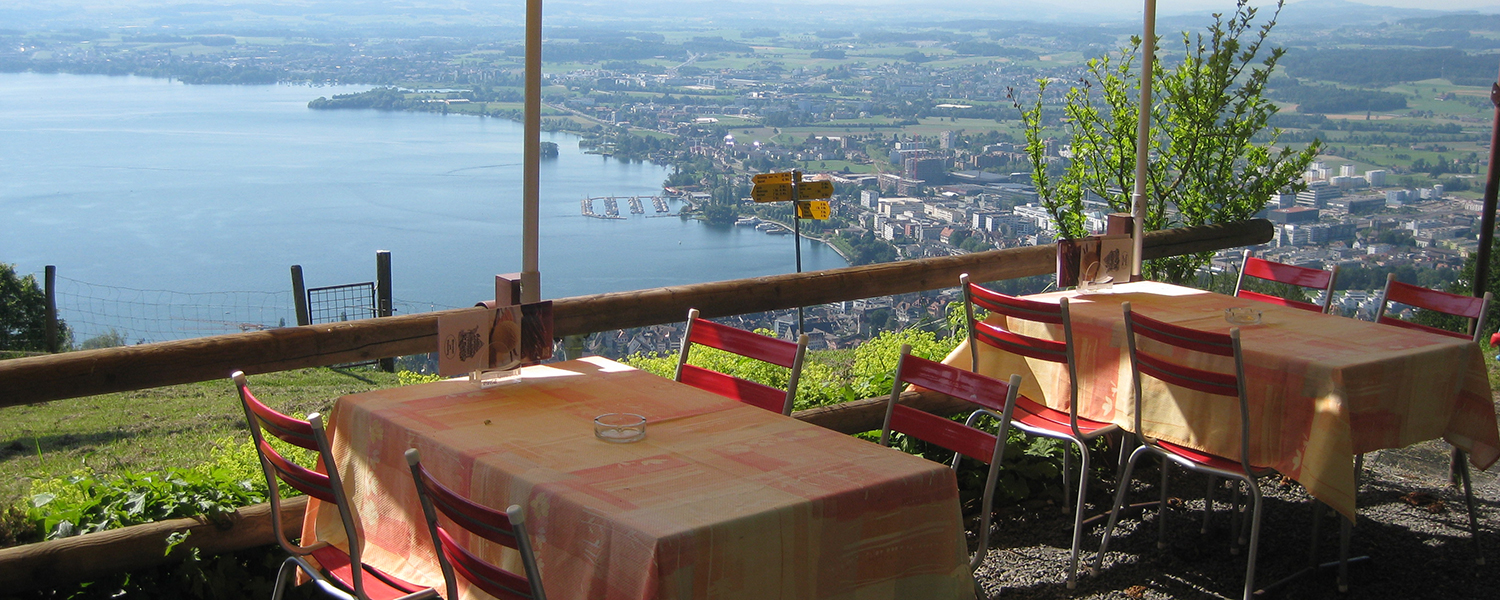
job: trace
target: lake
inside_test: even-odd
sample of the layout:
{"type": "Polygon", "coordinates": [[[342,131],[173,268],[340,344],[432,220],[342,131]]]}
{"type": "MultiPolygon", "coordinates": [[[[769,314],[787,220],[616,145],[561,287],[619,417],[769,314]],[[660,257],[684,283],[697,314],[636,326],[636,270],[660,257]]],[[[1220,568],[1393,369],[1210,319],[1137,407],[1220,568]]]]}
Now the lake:
{"type": "MultiPolygon", "coordinates": [[[[228,331],[237,323],[272,324],[290,303],[289,266],[302,265],[309,287],[373,281],[375,251],[391,250],[397,305],[407,311],[462,306],[493,296],[493,274],[520,271],[522,127],[508,120],[467,116],[361,110],[311,111],[308,100],[369,87],[249,86],[190,86],[160,78],[0,73],[0,262],[14,263],[20,273],[40,273],[45,265],[58,266],[61,311],[81,340],[113,327],[147,341],[228,331]],[[199,322],[200,326],[145,325],[150,321],[199,322]]],[[[559,145],[560,157],[542,162],[540,267],[544,299],[795,272],[792,236],[770,236],[746,227],[717,227],[656,213],[648,199],[644,214],[633,214],[622,198],[619,221],[582,217],[579,202],[585,197],[659,194],[669,168],[582,153],[573,134],[542,134],[559,145]]],[[[847,266],[841,257],[823,244],[803,241],[804,271],[847,266]]]]}

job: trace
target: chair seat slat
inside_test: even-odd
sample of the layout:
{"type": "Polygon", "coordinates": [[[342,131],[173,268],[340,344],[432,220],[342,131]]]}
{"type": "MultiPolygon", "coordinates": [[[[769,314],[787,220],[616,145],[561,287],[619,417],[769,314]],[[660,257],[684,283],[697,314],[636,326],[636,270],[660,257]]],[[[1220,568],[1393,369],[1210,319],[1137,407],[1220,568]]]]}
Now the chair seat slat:
{"type": "Polygon", "coordinates": [[[788,391],[727,375],[692,365],[682,365],[680,382],[707,391],[775,412],[781,412],[788,391]]]}

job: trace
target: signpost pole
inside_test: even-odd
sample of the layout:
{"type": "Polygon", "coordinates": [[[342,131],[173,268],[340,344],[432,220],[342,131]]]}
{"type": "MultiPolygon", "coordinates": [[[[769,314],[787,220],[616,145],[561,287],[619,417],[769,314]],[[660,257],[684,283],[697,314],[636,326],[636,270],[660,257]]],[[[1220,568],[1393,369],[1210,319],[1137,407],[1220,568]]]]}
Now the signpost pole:
{"type": "MultiPolygon", "coordinates": [[[[792,193],[792,215],[794,223],[796,273],[800,274],[802,270],[801,243],[799,205],[799,190],[802,180],[802,172],[795,169],[792,173],[793,178],[792,193]]],[[[804,318],[802,306],[797,306],[797,313],[798,335],[804,334],[804,318]]]]}

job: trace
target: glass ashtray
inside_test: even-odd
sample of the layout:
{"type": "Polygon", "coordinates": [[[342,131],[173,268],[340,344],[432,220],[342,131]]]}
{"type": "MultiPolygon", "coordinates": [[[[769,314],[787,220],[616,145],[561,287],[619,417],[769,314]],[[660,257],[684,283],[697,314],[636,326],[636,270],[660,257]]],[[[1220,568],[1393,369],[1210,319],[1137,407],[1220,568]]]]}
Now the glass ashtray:
{"type": "Polygon", "coordinates": [[[1225,309],[1225,320],[1231,324],[1240,325],[1256,325],[1262,323],[1262,315],[1261,311],[1250,307],[1233,307],[1225,309]]]}
{"type": "Polygon", "coordinates": [[[607,413],[594,418],[594,432],[597,439],[612,443],[630,443],[640,441],[646,437],[646,418],[642,415],[630,413],[607,413]]]}

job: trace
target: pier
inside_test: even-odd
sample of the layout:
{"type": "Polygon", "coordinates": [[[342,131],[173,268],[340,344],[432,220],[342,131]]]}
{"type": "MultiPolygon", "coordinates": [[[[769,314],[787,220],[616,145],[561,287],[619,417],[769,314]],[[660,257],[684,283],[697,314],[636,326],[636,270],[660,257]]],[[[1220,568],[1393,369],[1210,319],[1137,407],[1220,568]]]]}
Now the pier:
{"type": "Polygon", "coordinates": [[[668,196],[652,195],[654,196],[631,196],[627,197],[605,196],[585,198],[581,200],[581,212],[583,216],[602,219],[626,219],[619,212],[619,200],[623,199],[628,203],[630,213],[644,215],[646,212],[643,199],[648,197],[657,216],[669,216],[671,211],[668,202],[668,196]],[[602,201],[604,205],[604,210],[602,214],[595,211],[595,201],[602,201]]]}

